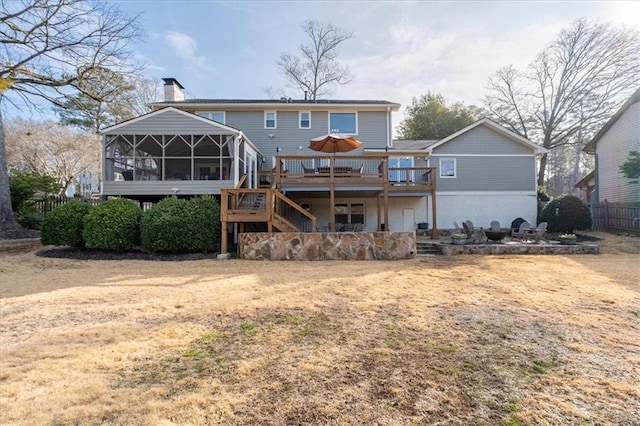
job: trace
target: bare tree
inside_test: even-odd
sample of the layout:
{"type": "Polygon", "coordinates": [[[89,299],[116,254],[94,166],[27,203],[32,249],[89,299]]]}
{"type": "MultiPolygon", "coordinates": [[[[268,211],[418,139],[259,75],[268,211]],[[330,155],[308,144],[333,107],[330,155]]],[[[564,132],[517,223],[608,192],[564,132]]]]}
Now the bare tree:
{"type": "Polygon", "coordinates": [[[5,123],[7,159],[8,167],[13,170],[36,173],[54,178],[63,190],[83,173],[97,175],[100,169],[100,145],[94,134],[77,130],[51,121],[35,121],[18,118],[13,120],[9,120],[5,123]]]}
{"type": "MultiPolygon", "coordinates": [[[[490,93],[484,101],[488,111],[502,123],[518,133],[550,150],[567,145],[581,143],[586,140],[612,116],[626,96],[636,88],[640,75],[640,38],[637,30],[615,28],[608,25],[592,23],[582,19],[575,22],[572,27],[561,31],[556,41],[540,53],[526,72],[519,72],[510,66],[499,69],[490,79],[488,86],[490,93]]],[[[545,154],[541,160],[538,176],[538,185],[543,186],[547,161],[545,154]]]]}
{"type": "Polygon", "coordinates": [[[343,85],[351,82],[353,78],[347,66],[341,66],[337,59],[337,51],[340,44],[349,39],[353,38],[352,34],[343,32],[331,24],[323,24],[313,20],[309,20],[302,25],[302,29],[309,39],[309,43],[299,46],[301,57],[290,53],[282,53],[277,63],[281,70],[292,85],[306,92],[310,100],[315,100],[319,97],[329,94],[331,86],[335,84],[343,85]]]}
{"type": "MultiPolygon", "coordinates": [[[[131,51],[128,47],[131,42],[141,37],[142,33],[136,17],[126,17],[114,3],[86,0],[0,0],[0,100],[33,105],[32,100],[38,98],[59,105],[59,99],[69,87],[83,91],[81,81],[95,69],[110,69],[123,73],[126,69],[125,62],[130,57],[131,51]]],[[[11,209],[2,112],[0,107],[0,231],[18,229],[11,209]]]]}
{"type": "Polygon", "coordinates": [[[128,93],[128,101],[130,110],[133,116],[141,115],[151,111],[149,104],[159,102],[163,100],[163,92],[159,80],[155,79],[152,79],[137,75],[133,75],[128,80],[134,88],[131,92],[128,93]]]}

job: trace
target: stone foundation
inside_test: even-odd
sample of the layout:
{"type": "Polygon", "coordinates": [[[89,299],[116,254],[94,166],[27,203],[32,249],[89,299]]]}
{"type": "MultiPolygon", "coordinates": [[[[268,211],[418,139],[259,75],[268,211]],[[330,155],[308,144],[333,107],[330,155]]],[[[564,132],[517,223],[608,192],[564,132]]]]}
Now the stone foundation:
{"type": "Polygon", "coordinates": [[[371,232],[295,233],[244,233],[239,235],[238,250],[239,259],[250,260],[307,260],[311,261],[322,260],[398,260],[414,258],[416,254],[416,237],[414,232],[371,232]]]}
{"type": "Polygon", "coordinates": [[[479,244],[457,245],[445,243],[439,245],[440,252],[445,255],[475,254],[484,255],[530,254],[533,255],[550,255],[554,254],[558,255],[579,254],[599,254],[599,248],[597,245],[587,244],[565,245],[555,244],[535,244],[515,243],[499,244],[495,243],[485,244],[479,244]]]}

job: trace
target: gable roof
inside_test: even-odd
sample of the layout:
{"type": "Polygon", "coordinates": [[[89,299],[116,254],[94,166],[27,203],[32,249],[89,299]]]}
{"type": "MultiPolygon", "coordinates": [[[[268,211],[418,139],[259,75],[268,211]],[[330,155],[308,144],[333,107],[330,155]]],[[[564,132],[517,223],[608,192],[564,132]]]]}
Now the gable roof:
{"type": "Polygon", "coordinates": [[[583,149],[583,151],[591,154],[595,153],[597,143],[607,132],[626,111],[634,104],[640,101],[640,86],[634,93],[611,118],[602,128],[595,136],[591,141],[587,143],[583,149]]]}
{"type": "MultiPolygon", "coordinates": [[[[574,185],[575,188],[587,188],[589,185],[590,181],[594,180],[595,176],[595,170],[588,174],[574,185]]],[[[592,183],[595,184],[595,181],[592,183]]]]}
{"type": "Polygon", "coordinates": [[[543,154],[548,152],[548,150],[509,130],[488,118],[483,118],[456,132],[442,139],[427,148],[427,149],[431,155],[433,149],[438,147],[475,128],[481,125],[485,126],[491,129],[516,142],[526,146],[533,150],[537,154],[543,154]]]}
{"type": "Polygon", "coordinates": [[[101,134],[107,133],[117,129],[154,116],[164,114],[170,112],[175,112],[190,117],[188,118],[196,119],[232,134],[242,135],[242,131],[233,127],[225,125],[204,117],[173,107],[164,107],[164,108],[153,111],[108,127],[100,131],[101,134]]]}

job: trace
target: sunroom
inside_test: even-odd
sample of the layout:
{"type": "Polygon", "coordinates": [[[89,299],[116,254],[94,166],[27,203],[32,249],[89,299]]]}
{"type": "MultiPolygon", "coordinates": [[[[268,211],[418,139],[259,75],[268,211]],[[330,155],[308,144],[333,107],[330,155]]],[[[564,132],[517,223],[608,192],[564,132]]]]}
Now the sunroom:
{"type": "Polygon", "coordinates": [[[184,111],[169,107],[136,118],[108,128],[103,131],[103,196],[116,195],[139,199],[152,199],[174,194],[179,195],[219,194],[221,189],[235,187],[243,175],[247,176],[247,187],[256,187],[258,182],[257,168],[261,154],[252,142],[239,130],[184,111]]]}

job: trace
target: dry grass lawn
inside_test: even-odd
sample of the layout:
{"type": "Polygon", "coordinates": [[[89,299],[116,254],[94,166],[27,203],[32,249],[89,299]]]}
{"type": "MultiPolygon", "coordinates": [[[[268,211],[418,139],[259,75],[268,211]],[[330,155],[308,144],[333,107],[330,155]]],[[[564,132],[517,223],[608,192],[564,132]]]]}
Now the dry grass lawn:
{"type": "Polygon", "coordinates": [[[131,261],[85,261],[45,258],[34,255],[42,247],[35,241],[0,241],[0,424],[244,425],[353,424],[406,425],[415,424],[558,425],[638,425],[640,416],[640,238],[607,236],[599,256],[478,256],[432,257],[396,262],[263,262],[202,260],[177,262],[131,261]]]}

